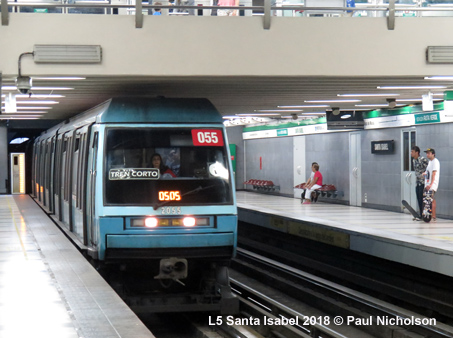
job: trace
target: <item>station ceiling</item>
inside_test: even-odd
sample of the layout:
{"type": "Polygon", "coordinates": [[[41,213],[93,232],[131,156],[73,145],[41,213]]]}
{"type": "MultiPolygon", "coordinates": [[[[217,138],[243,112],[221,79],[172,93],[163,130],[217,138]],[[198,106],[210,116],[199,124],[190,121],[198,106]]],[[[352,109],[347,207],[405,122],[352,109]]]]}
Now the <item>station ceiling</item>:
{"type": "MultiPolygon", "coordinates": [[[[31,98],[17,98],[17,102],[28,101],[56,101],[56,104],[35,104],[26,106],[39,107],[50,107],[50,109],[37,109],[37,111],[46,111],[39,120],[26,120],[22,117],[32,114],[32,110],[20,114],[19,120],[8,122],[27,129],[43,123],[51,125],[80,113],[112,97],[124,96],[137,97],[154,97],[158,96],[191,98],[202,97],[210,99],[224,117],[239,114],[256,114],[258,110],[277,110],[279,106],[308,105],[328,105],[328,107],[301,108],[303,112],[296,112],[300,116],[313,112],[323,112],[334,107],[347,110],[375,109],[371,107],[358,107],[359,104],[387,104],[387,98],[396,98],[398,104],[420,104],[422,95],[431,91],[436,99],[441,99],[444,91],[453,88],[453,80],[426,80],[423,75],[416,77],[88,77],[82,80],[33,79],[33,87],[53,88],[58,87],[73,88],[68,90],[46,89],[32,89],[31,98]],[[384,86],[444,86],[444,88],[396,89],[377,89],[384,86]],[[379,97],[339,97],[338,94],[387,94],[379,97]],[[304,101],[333,100],[342,100],[360,100],[360,102],[309,103],[304,101]],[[64,96],[45,98],[48,94],[64,96]],[[410,100],[402,102],[397,100],[410,100]]],[[[19,93],[14,89],[7,90],[8,86],[14,86],[15,78],[3,75],[2,94],[19,93]]],[[[281,111],[282,116],[290,116],[291,112],[281,111]]],[[[24,106],[26,102],[17,106],[24,106]]],[[[4,113],[0,116],[9,116],[4,113]]]]}

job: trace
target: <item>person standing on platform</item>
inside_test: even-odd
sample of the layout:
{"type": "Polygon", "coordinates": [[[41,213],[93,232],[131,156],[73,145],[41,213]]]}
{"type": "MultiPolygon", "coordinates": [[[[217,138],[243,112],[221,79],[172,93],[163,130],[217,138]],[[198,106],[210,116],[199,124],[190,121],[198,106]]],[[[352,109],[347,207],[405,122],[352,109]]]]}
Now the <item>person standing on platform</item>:
{"type": "MultiPolygon", "coordinates": [[[[238,16],[237,10],[227,9],[218,9],[217,12],[217,16],[238,16]]],[[[218,0],[218,6],[239,6],[239,0],[218,0]]]]}
{"type": "Polygon", "coordinates": [[[437,221],[436,214],[436,198],[435,196],[438,188],[440,176],[440,164],[439,160],[435,156],[435,151],[433,148],[429,148],[423,152],[427,153],[429,163],[426,169],[425,176],[425,190],[432,190],[433,192],[432,199],[433,197],[432,208],[432,221],[435,222],[437,221]]]}
{"type": "Polygon", "coordinates": [[[429,160],[420,155],[420,148],[417,146],[413,146],[411,151],[411,155],[415,172],[416,180],[416,193],[419,210],[420,218],[416,218],[416,220],[420,221],[423,208],[423,201],[424,179],[424,173],[428,165],[429,160]]]}
{"type": "Polygon", "coordinates": [[[316,163],[312,165],[312,171],[314,172],[314,176],[313,178],[307,186],[306,184],[305,198],[305,202],[304,200],[303,204],[311,204],[311,193],[316,189],[318,189],[322,187],[322,182],[323,178],[321,173],[319,171],[319,165],[316,163]]]}

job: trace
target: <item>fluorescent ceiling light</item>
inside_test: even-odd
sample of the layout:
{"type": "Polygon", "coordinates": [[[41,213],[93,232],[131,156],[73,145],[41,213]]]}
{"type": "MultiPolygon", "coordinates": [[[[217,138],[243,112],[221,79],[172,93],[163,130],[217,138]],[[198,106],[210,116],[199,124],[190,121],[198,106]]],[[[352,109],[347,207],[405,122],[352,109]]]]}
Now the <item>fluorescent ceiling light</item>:
{"type": "Polygon", "coordinates": [[[0,120],[29,120],[38,119],[42,116],[29,116],[25,117],[19,116],[6,116],[2,114],[1,116],[0,114],[0,120]]]}
{"type": "Polygon", "coordinates": [[[273,109],[269,110],[253,110],[256,112],[270,112],[268,113],[273,112],[301,112],[304,110],[300,109],[295,109],[291,110],[285,109],[276,109],[272,110],[273,109]]]}
{"type": "Polygon", "coordinates": [[[432,76],[430,77],[424,77],[425,80],[453,80],[453,76],[432,76]]]}
{"type": "Polygon", "coordinates": [[[239,117],[256,116],[278,116],[281,114],[275,113],[252,113],[250,114],[235,114],[239,117]]]}
{"type": "Polygon", "coordinates": [[[297,106],[278,106],[278,108],[322,108],[329,107],[329,105],[301,105],[297,106]]]}
{"type": "Polygon", "coordinates": [[[349,114],[344,114],[346,115],[342,115],[340,118],[342,119],[346,119],[351,117],[353,115],[349,114]]]}
{"type": "Polygon", "coordinates": [[[377,89],[443,89],[448,88],[445,86],[378,86],[377,89]]]}
{"type": "Polygon", "coordinates": [[[371,94],[372,93],[368,94],[337,94],[337,96],[342,97],[387,97],[398,96],[401,94],[391,93],[375,93],[371,94]]]}
{"type": "MultiPolygon", "coordinates": [[[[422,98],[415,98],[413,99],[396,99],[397,102],[409,102],[418,101],[422,101],[422,98]]],[[[442,101],[442,99],[435,99],[432,101],[442,101]]]]}
{"type": "Polygon", "coordinates": [[[34,106],[36,107],[16,107],[17,110],[37,110],[52,109],[52,107],[38,107],[34,106]]]}
{"type": "Polygon", "coordinates": [[[8,113],[4,113],[1,115],[0,116],[5,115],[20,114],[24,114],[19,116],[30,116],[30,114],[45,114],[48,112],[44,111],[26,111],[28,112],[20,111],[16,111],[14,112],[8,113]]]}
{"type": "Polygon", "coordinates": [[[46,100],[38,101],[30,101],[26,100],[28,101],[16,101],[16,104],[59,104],[59,102],[57,101],[50,101],[46,100]]]}
{"type": "MultiPolygon", "coordinates": [[[[389,104],[387,103],[385,104],[360,104],[354,105],[357,107],[389,107],[389,104]]],[[[397,104],[396,106],[403,106],[403,104],[399,104],[399,105],[397,104]]]]}
{"type": "Polygon", "coordinates": [[[63,87],[33,87],[31,88],[32,92],[34,90],[72,90],[75,88],[63,87]]]}
{"type": "Polygon", "coordinates": [[[352,100],[347,99],[343,100],[307,100],[303,102],[310,103],[346,103],[361,102],[361,100],[352,100]]]}
{"type": "Polygon", "coordinates": [[[84,80],[87,78],[83,77],[71,77],[67,76],[69,77],[32,77],[33,80],[84,80]]]}
{"type": "Polygon", "coordinates": [[[61,98],[65,97],[64,95],[54,94],[32,94],[31,98],[30,95],[26,94],[16,94],[16,98],[25,98],[29,99],[42,98],[61,98]]]}
{"type": "MultiPolygon", "coordinates": [[[[58,90],[72,90],[75,88],[63,87],[33,87],[32,86],[31,91],[36,90],[51,90],[49,91],[58,90]]],[[[17,90],[17,87],[15,86],[2,86],[2,90],[9,91],[17,90]]],[[[32,95],[33,97],[33,92],[32,95]]]]}

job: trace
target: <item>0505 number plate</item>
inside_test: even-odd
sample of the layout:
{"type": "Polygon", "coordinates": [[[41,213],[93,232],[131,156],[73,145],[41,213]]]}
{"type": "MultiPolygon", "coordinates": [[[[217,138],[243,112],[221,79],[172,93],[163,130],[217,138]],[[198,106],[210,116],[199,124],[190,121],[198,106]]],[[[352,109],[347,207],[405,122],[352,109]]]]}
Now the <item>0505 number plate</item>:
{"type": "Polygon", "coordinates": [[[162,207],[161,210],[161,214],[164,215],[180,215],[181,213],[181,207],[162,207]]]}

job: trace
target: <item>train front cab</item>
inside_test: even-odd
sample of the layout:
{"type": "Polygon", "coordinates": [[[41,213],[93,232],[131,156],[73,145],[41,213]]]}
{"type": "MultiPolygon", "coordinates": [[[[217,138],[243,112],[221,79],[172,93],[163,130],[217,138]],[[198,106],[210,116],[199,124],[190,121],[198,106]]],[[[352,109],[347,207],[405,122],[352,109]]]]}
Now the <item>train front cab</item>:
{"type": "Polygon", "coordinates": [[[93,258],[109,263],[141,262],[142,266],[153,271],[153,278],[160,280],[181,280],[189,284],[202,276],[214,276],[223,294],[224,312],[235,312],[236,302],[233,298],[230,305],[226,305],[230,297],[227,267],[236,250],[237,238],[237,214],[229,151],[227,145],[225,131],[222,125],[198,125],[179,127],[172,125],[94,125],[92,139],[100,141],[90,148],[87,162],[89,170],[86,185],[90,190],[87,195],[87,208],[89,217],[87,235],[92,246],[89,251],[93,258]],[[164,161],[168,160],[172,151],[179,159],[177,164],[167,163],[174,176],[157,171],[151,165],[151,157],[158,152],[164,161]],[[206,138],[200,135],[211,137],[215,140],[206,144],[206,138]]]}
{"type": "Polygon", "coordinates": [[[99,245],[97,255],[99,260],[124,258],[131,259],[150,258],[173,255],[179,251],[189,255],[200,257],[222,257],[229,260],[235,254],[236,244],[236,211],[234,189],[231,179],[228,149],[225,145],[225,137],[222,126],[198,126],[177,128],[173,125],[154,127],[140,125],[134,126],[107,126],[99,131],[99,139],[106,142],[99,142],[99,151],[93,148],[93,154],[97,151],[97,159],[89,158],[88,165],[93,166],[97,162],[97,172],[104,173],[96,177],[96,185],[92,183],[93,176],[88,176],[87,185],[97,190],[90,192],[89,196],[95,196],[94,215],[99,215],[92,220],[99,225],[99,232],[87,231],[95,237],[89,240],[99,245]],[[176,177],[167,176],[163,173],[157,178],[153,174],[150,162],[152,154],[160,153],[165,162],[170,152],[176,152],[180,163],[173,167],[176,177]],[[198,133],[214,133],[219,143],[208,145],[193,145],[198,133]],[[195,221],[194,225],[184,225],[185,217],[192,217],[195,221]],[[157,220],[155,227],[148,223],[153,219],[157,220]]]}

